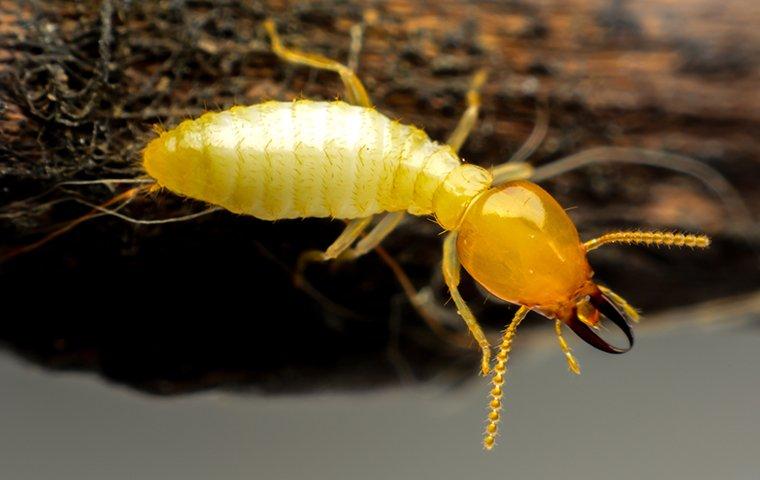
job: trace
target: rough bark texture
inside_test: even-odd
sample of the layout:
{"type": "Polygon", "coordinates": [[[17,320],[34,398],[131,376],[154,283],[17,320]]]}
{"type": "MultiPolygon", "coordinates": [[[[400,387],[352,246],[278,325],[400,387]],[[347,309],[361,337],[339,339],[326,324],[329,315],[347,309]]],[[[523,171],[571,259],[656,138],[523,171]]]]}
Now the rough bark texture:
{"type": "MultiPolygon", "coordinates": [[[[337,1],[289,3],[179,1],[145,2],[23,2],[0,0],[0,247],[7,252],[88,211],[72,197],[100,204],[115,193],[103,186],[53,188],[62,181],[137,176],[140,153],[156,123],[168,128],[205,110],[298,96],[331,99],[342,93],[335,75],[283,64],[270,53],[260,20],[274,16],[287,44],[340,59],[348,57],[350,26],[367,22],[359,72],[380,111],[423,128],[434,138],[444,139],[462,113],[468,80],[479,66],[491,69],[480,124],[461,153],[466,160],[486,166],[505,161],[529,135],[536,120],[536,104],[547,102],[551,129],[531,161],[540,165],[592,146],[636,146],[688,155],[719,170],[738,190],[756,219],[760,205],[756,185],[760,155],[760,7],[753,0],[607,1],[418,2],[397,0],[367,4],[337,1]]],[[[88,222],[37,250],[1,264],[0,287],[5,304],[2,337],[17,350],[53,366],[98,368],[111,378],[155,392],[174,392],[222,384],[246,384],[269,390],[378,385],[408,375],[425,379],[446,367],[447,373],[473,373],[477,354],[455,348],[430,333],[406,303],[388,269],[372,254],[352,264],[314,266],[307,275],[339,308],[294,289],[289,276],[299,251],[328,245],[341,229],[341,223],[311,220],[272,223],[218,213],[186,223],[139,227],[105,216],[88,222]]],[[[759,283],[757,225],[726,212],[720,200],[693,179],[650,167],[618,164],[590,167],[544,183],[571,212],[584,238],[612,228],[637,226],[707,232],[716,238],[708,252],[650,251],[619,248],[595,253],[592,259],[598,277],[648,312],[756,289],[759,283]]],[[[445,301],[439,274],[440,242],[435,225],[422,219],[405,223],[385,244],[419,286],[432,283],[445,301]]],[[[203,206],[164,193],[136,199],[123,212],[137,218],[163,218],[201,210],[203,206]]],[[[486,326],[501,329],[513,310],[483,298],[468,278],[463,291],[486,326]]]]}

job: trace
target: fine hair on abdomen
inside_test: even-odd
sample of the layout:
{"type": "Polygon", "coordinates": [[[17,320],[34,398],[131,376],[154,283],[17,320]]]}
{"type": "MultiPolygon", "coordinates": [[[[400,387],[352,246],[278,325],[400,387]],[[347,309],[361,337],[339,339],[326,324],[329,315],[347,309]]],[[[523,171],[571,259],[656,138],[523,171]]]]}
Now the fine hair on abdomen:
{"type": "Polygon", "coordinates": [[[187,121],[155,140],[146,148],[144,162],[146,170],[164,186],[177,193],[218,205],[237,213],[252,215],[266,220],[307,217],[359,218],[384,211],[408,210],[416,214],[431,214],[433,194],[448,173],[459,165],[460,161],[450,147],[432,142],[420,129],[393,121],[373,109],[352,106],[343,102],[317,102],[301,100],[292,102],[271,102],[245,107],[239,106],[223,112],[210,112],[195,120],[187,121]]]}

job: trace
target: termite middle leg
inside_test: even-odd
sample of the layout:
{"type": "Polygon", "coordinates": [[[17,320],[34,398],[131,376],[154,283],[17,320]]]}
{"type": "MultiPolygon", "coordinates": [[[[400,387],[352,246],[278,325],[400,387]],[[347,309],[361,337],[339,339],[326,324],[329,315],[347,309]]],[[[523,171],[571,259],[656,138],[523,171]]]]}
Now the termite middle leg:
{"type": "Polygon", "coordinates": [[[264,21],[264,26],[270,39],[273,51],[277,56],[286,61],[292,63],[309,66],[317,69],[328,70],[338,73],[346,89],[347,100],[353,104],[365,107],[371,107],[372,104],[365,88],[353,70],[341,63],[323,56],[284,47],[277,32],[275,24],[271,18],[264,21]]]}
{"type": "Polygon", "coordinates": [[[310,263],[329,261],[338,257],[349,248],[360,236],[368,226],[372,220],[372,216],[351,220],[339,236],[325,251],[317,250],[309,250],[302,253],[298,260],[294,280],[297,285],[303,284],[303,272],[310,263]]]}
{"type": "Polygon", "coordinates": [[[305,251],[299,258],[296,270],[296,284],[303,281],[303,272],[310,263],[330,261],[334,259],[343,260],[353,260],[375,249],[398,225],[404,217],[404,212],[392,212],[384,216],[365,237],[358,241],[355,248],[350,248],[362,235],[371,222],[373,217],[368,217],[352,220],[340,235],[325,251],[315,250],[305,251]]]}
{"type": "Polygon", "coordinates": [[[443,246],[443,257],[442,266],[444,278],[459,313],[467,325],[470,332],[478,343],[482,352],[482,358],[481,371],[485,375],[490,371],[490,346],[486,337],[482,329],[478,323],[474,315],[461,296],[458,290],[458,285],[460,281],[460,265],[456,248],[457,232],[452,232],[446,235],[443,246]]]}
{"type": "Polygon", "coordinates": [[[338,258],[340,260],[351,260],[359,257],[378,247],[383,240],[396,228],[403,219],[405,215],[403,211],[387,213],[378,223],[365,237],[358,241],[355,247],[350,249],[346,249],[338,258]]]}

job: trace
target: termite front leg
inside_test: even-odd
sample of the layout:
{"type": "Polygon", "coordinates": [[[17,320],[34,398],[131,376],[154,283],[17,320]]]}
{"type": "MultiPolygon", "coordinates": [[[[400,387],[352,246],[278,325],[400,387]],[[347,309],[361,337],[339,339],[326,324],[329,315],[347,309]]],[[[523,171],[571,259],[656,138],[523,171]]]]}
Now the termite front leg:
{"type": "Polygon", "coordinates": [[[445,281],[459,313],[467,325],[470,332],[480,346],[482,353],[482,359],[481,370],[483,375],[487,375],[490,370],[490,346],[484,333],[473,314],[461,296],[458,290],[458,285],[460,281],[460,270],[461,268],[456,248],[457,232],[450,232],[445,238],[443,246],[443,255],[442,268],[445,281]]]}
{"type": "Polygon", "coordinates": [[[285,61],[292,63],[309,66],[313,68],[332,71],[338,73],[346,89],[346,96],[349,103],[365,107],[371,107],[372,104],[365,88],[353,70],[341,63],[323,56],[284,47],[282,43],[273,20],[269,19],[264,21],[264,26],[270,39],[273,51],[276,55],[285,61]]]}
{"type": "Polygon", "coordinates": [[[564,338],[562,334],[562,324],[561,320],[556,320],[555,325],[555,332],[561,349],[565,357],[570,371],[578,376],[581,373],[579,365],[572,353],[572,351],[564,338]]]}
{"type": "Polygon", "coordinates": [[[487,69],[479,69],[473,77],[468,91],[466,94],[467,108],[458,123],[455,129],[446,142],[455,152],[459,151],[477,122],[481,101],[480,91],[487,78],[487,69]]]}

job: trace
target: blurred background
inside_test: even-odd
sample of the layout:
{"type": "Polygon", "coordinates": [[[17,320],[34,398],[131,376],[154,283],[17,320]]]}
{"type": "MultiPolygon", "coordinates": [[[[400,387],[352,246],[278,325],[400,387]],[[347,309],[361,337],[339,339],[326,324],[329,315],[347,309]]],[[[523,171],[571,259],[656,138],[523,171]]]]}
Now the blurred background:
{"type": "MultiPolygon", "coordinates": [[[[609,247],[590,256],[597,277],[645,312],[635,349],[623,356],[607,356],[570,337],[584,374],[569,375],[548,321],[532,314],[517,335],[505,400],[506,416],[498,449],[486,455],[480,445],[489,385],[477,375],[478,351],[431,332],[410,305],[387,266],[374,253],[352,263],[312,266],[306,274],[317,291],[298,290],[291,281],[296,258],[305,249],[326,247],[342,229],[341,221],[314,220],[267,222],[219,211],[187,222],[138,226],[105,215],[86,222],[43,246],[0,263],[0,386],[0,475],[4,478],[320,478],[451,478],[497,474],[525,478],[758,478],[760,440],[760,293],[760,196],[755,185],[760,171],[760,5],[750,0],[427,2],[94,1],[90,2],[0,0],[0,257],[5,257],[91,210],[80,202],[103,203],[124,188],[60,182],[140,176],[140,151],[153,136],[152,125],[168,128],[204,112],[271,99],[334,99],[343,92],[335,75],[285,64],[273,57],[260,22],[272,15],[286,44],[342,60],[350,58],[351,31],[363,35],[357,70],[381,113],[424,128],[434,139],[444,140],[462,113],[470,77],[480,67],[490,68],[480,123],[461,152],[466,160],[487,167],[504,162],[546,121],[549,128],[529,161],[540,166],[596,146],[635,147],[688,156],[717,172],[731,184],[728,190],[662,168],[624,163],[595,164],[541,182],[568,210],[584,239],[614,229],[635,227],[707,233],[715,242],[705,251],[609,247]]],[[[415,282],[438,300],[452,336],[461,330],[439,275],[440,239],[437,225],[420,217],[406,221],[383,245],[415,282]]],[[[136,199],[122,212],[146,220],[202,212],[203,204],[161,193],[136,199]]],[[[465,275],[462,292],[495,341],[515,310],[490,299],[465,275]]]]}

